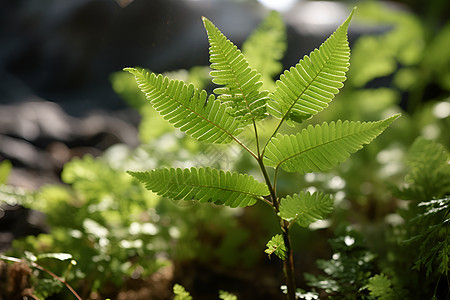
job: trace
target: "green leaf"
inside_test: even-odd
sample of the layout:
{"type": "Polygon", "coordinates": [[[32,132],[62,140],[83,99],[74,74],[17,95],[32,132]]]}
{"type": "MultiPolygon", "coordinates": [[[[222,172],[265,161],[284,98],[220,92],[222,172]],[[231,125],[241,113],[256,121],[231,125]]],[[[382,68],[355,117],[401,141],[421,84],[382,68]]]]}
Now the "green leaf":
{"type": "Polygon", "coordinates": [[[237,296],[236,295],[226,291],[220,290],[219,293],[219,298],[223,300],[237,300],[237,296]]]}
{"type": "Polygon", "coordinates": [[[209,168],[174,169],[176,168],[164,169],[158,169],[147,172],[127,172],[146,185],[145,187],[161,196],[167,197],[176,200],[196,200],[200,202],[212,202],[219,205],[224,205],[232,207],[241,207],[250,206],[256,203],[256,201],[269,193],[267,186],[263,183],[258,182],[251,176],[214,169],[209,168]]]}
{"type": "Polygon", "coordinates": [[[286,36],[286,28],[280,13],[276,11],[271,11],[265,18],[262,23],[258,26],[246,40],[242,46],[242,51],[250,65],[258,70],[262,74],[263,88],[272,91],[275,87],[274,77],[280,74],[283,66],[281,62],[287,47],[286,36]]]}
{"type": "Polygon", "coordinates": [[[266,117],[266,103],[268,99],[268,91],[260,92],[259,89],[263,84],[260,80],[261,76],[258,72],[250,67],[244,56],[239,49],[218,30],[211,21],[204,17],[203,22],[208,35],[210,46],[210,59],[212,71],[213,82],[224,87],[214,89],[214,93],[219,94],[219,99],[228,105],[233,108],[233,116],[238,117],[243,124],[249,124],[266,117]]]}
{"type": "MultiPolygon", "coordinates": [[[[448,233],[448,226],[450,223],[450,196],[442,199],[435,199],[425,202],[421,202],[417,205],[420,207],[419,213],[409,220],[407,224],[409,228],[415,228],[419,231],[413,235],[413,231],[409,233],[409,238],[403,241],[409,246],[417,249],[415,257],[414,269],[418,270],[425,269],[427,278],[436,271],[447,276],[449,272],[450,252],[450,236],[448,233]]],[[[416,190],[417,194],[420,195],[420,190],[416,190]]],[[[414,170],[418,172],[422,169],[414,170]]]]}
{"type": "Polygon", "coordinates": [[[336,166],[347,159],[351,154],[361,149],[363,145],[369,143],[386,129],[400,115],[395,115],[387,119],[375,122],[360,122],[338,121],[314,126],[310,125],[301,132],[296,135],[287,135],[277,134],[266,147],[265,156],[265,162],[267,166],[280,167],[289,172],[297,172],[302,173],[326,171],[336,166]]]}
{"type": "Polygon", "coordinates": [[[188,85],[181,81],[177,80],[171,80],[167,77],[132,68],[123,69],[134,75],[139,87],[156,110],[175,127],[198,140],[213,143],[228,143],[238,134],[242,131],[239,121],[230,115],[232,109],[222,103],[211,95],[207,98],[207,94],[205,90],[200,91],[191,84],[188,85]]]}
{"type": "Polygon", "coordinates": [[[394,292],[393,292],[391,280],[383,274],[377,274],[369,279],[369,281],[366,287],[370,292],[370,295],[376,297],[380,300],[391,300],[396,299],[394,296],[394,292]]]}
{"type": "Polygon", "coordinates": [[[354,12],[354,9],[347,19],[321,46],[310,53],[310,56],[306,56],[295,66],[284,72],[276,83],[276,88],[272,95],[268,105],[269,113],[276,117],[286,121],[292,125],[292,121],[300,123],[316,114],[326,108],[342,86],[346,78],[345,75],[348,69],[349,64],[350,52],[347,36],[347,31],[349,24],[354,12]]]}
{"type": "Polygon", "coordinates": [[[192,297],[189,292],[186,291],[184,287],[178,284],[175,284],[173,287],[174,296],[174,300],[192,300],[192,297]]]}
{"type": "Polygon", "coordinates": [[[284,260],[286,257],[286,248],[284,242],[283,236],[281,234],[277,234],[271,238],[266,245],[267,249],[266,248],[265,253],[267,253],[269,257],[273,254],[277,255],[280,259],[284,260]]]}
{"type": "Polygon", "coordinates": [[[407,154],[407,163],[411,168],[414,173],[418,170],[425,171],[430,171],[439,168],[444,167],[448,164],[450,157],[444,146],[423,137],[418,137],[414,142],[407,154]]]}
{"type": "Polygon", "coordinates": [[[61,292],[64,286],[63,283],[52,277],[50,278],[39,278],[36,283],[33,287],[33,294],[34,298],[41,299],[45,299],[50,298],[50,296],[55,294],[61,292]]]}
{"type": "Polygon", "coordinates": [[[418,137],[411,146],[406,156],[406,162],[410,170],[405,179],[407,184],[398,189],[394,188],[397,197],[406,200],[413,200],[417,203],[422,202],[426,202],[432,199],[438,199],[450,194],[450,155],[444,146],[430,140],[428,140],[423,137],[418,137]]]}
{"type": "Polygon", "coordinates": [[[281,199],[279,216],[289,222],[295,222],[303,227],[307,227],[312,223],[319,220],[322,220],[333,211],[333,201],[329,195],[318,192],[312,193],[314,194],[301,192],[300,194],[289,195],[285,198],[281,199]]]}
{"type": "Polygon", "coordinates": [[[5,160],[1,162],[0,163],[0,184],[6,184],[9,176],[11,172],[12,168],[12,164],[9,160],[5,160]]]}
{"type": "Polygon", "coordinates": [[[439,271],[440,273],[445,275],[447,277],[450,269],[450,245],[447,241],[439,243],[440,247],[442,245],[444,246],[440,249],[438,257],[439,263],[439,271]]]}

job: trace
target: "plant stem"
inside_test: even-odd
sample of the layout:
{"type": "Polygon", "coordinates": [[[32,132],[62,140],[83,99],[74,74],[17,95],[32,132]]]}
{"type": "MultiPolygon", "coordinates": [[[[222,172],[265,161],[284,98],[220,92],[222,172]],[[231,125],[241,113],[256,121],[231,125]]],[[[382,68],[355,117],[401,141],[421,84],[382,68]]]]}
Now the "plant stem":
{"type": "Polygon", "coordinates": [[[278,201],[276,195],[275,190],[273,187],[266,169],[263,161],[263,157],[261,155],[257,160],[264,178],[269,190],[271,199],[272,200],[272,204],[275,209],[276,212],[278,212],[278,201]]]}
{"type": "MultiPolygon", "coordinates": [[[[82,300],[82,299],[71,286],[67,283],[65,279],[62,278],[50,271],[36,263],[31,261],[32,262],[29,262],[32,266],[38,269],[47,273],[54,278],[65,285],[70,291],[78,300],[82,300]]],[[[0,254],[0,259],[15,262],[27,261],[18,258],[1,255],[0,254]]]]}
{"type": "Polygon", "coordinates": [[[284,261],[284,273],[286,281],[287,289],[287,299],[291,300],[295,300],[296,298],[295,294],[296,290],[294,266],[293,253],[290,236],[289,225],[288,221],[283,220],[282,228],[283,230],[283,236],[284,242],[286,249],[286,258],[284,261]]]}
{"type": "Polygon", "coordinates": [[[60,277],[49,270],[48,270],[45,268],[34,262],[30,262],[32,266],[37,268],[42,271],[46,272],[54,278],[65,285],[70,291],[78,300],[82,300],[82,299],[76,292],[66,281],[66,280],[60,277]]]}
{"type": "MultiPolygon", "coordinates": [[[[293,254],[290,237],[290,226],[291,224],[287,221],[279,218],[281,227],[283,232],[283,237],[286,250],[286,258],[283,263],[283,267],[287,288],[287,300],[295,300],[296,298],[295,294],[296,290],[293,254]]],[[[278,216],[279,208],[279,204],[275,189],[271,182],[263,161],[263,157],[261,155],[257,160],[265,180],[270,192],[270,195],[275,214],[278,216]]],[[[274,182],[276,182],[276,176],[275,174],[274,182]]]]}

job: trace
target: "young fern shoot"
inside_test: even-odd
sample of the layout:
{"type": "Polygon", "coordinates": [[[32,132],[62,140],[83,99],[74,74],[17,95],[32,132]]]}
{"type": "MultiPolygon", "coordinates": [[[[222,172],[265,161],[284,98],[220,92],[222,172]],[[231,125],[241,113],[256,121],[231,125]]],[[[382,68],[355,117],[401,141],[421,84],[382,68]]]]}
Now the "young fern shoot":
{"type": "MultiPolygon", "coordinates": [[[[298,64],[285,71],[277,82],[273,92],[263,90],[262,75],[248,63],[243,53],[207,18],[202,18],[208,36],[212,82],[219,85],[209,97],[206,91],[196,89],[193,85],[135,68],[125,68],[135,77],[139,87],[156,110],[175,127],[199,141],[211,143],[237,143],[255,159],[264,178],[264,182],[259,182],[251,176],[219,170],[208,167],[184,169],[167,168],[143,172],[129,172],[149,189],[161,196],[177,200],[193,200],[235,207],[246,207],[262,201],[271,206],[280,222],[281,233],[269,241],[267,253],[276,255],[283,260],[288,299],[295,299],[296,288],[293,255],[290,239],[290,228],[295,223],[306,228],[315,221],[325,219],[333,208],[332,196],[320,192],[308,193],[303,191],[280,198],[276,189],[276,182],[279,169],[289,172],[305,173],[326,171],[336,166],[382,133],[399,115],[377,122],[362,122],[337,121],[305,128],[296,135],[279,134],[282,123],[294,125],[312,117],[327,107],[342,86],[349,66],[350,51],[347,36],[348,26],[354,13],[354,9],[347,19],[320,47],[301,59],[298,64]],[[279,119],[270,137],[263,147],[260,143],[257,124],[269,116],[279,119]],[[247,126],[251,126],[256,144],[256,153],[239,140],[238,136],[247,126]],[[268,168],[275,168],[273,178],[269,176],[268,168]]],[[[263,38],[268,26],[266,21],[256,36],[258,41],[263,38]]],[[[277,24],[282,23],[279,15],[271,12],[270,17],[277,24]]],[[[275,32],[274,41],[282,40],[280,32],[275,32]]],[[[273,59],[281,59],[280,55],[275,54],[273,59]]]]}

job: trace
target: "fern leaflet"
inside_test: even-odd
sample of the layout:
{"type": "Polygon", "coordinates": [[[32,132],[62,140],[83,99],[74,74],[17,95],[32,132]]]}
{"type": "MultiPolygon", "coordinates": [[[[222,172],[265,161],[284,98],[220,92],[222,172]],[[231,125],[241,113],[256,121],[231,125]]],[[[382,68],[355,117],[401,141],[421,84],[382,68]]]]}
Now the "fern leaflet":
{"type": "Polygon", "coordinates": [[[405,179],[407,180],[407,185],[400,190],[400,198],[405,199],[419,201],[428,201],[434,198],[439,198],[450,194],[450,167],[449,163],[450,157],[444,146],[426,139],[422,137],[418,137],[413,144],[407,154],[407,163],[411,170],[405,179]]]}
{"type": "Polygon", "coordinates": [[[281,199],[279,216],[289,222],[297,222],[300,226],[305,227],[316,221],[324,219],[333,209],[333,201],[330,196],[331,195],[316,192],[312,194],[308,192],[308,193],[301,192],[300,194],[289,195],[285,198],[281,199]]]}
{"type": "Polygon", "coordinates": [[[139,87],[156,110],[175,127],[198,140],[213,143],[228,143],[238,134],[242,131],[240,124],[235,118],[230,115],[231,109],[211,95],[207,99],[207,94],[205,90],[200,91],[194,88],[192,84],[188,85],[181,81],[177,80],[171,80],[164,76],[133,68],[125,68],[125,70],[134,75],[139,87]]]}
{"type": "Polygon", "coordinates": [[[274,254],[280,258],[283,261],[286,257],[286,246],[285,246],[283,237],[281,234],[277,234],[271,238],[272,239],[268,241],[266,245],[267,249],[265,249],[265,253],[268,254],[269,259],[271,255],[274,254]]]}
{"type": "Polygon", "coordinates": [[[208,35],[210,46],[210,59],[212,71],[213,82],[224,87],[214,89],[214,93],[219,94],[219,99],[223,101],[233,108],[233,116],[238,117],[242,123],[247,125],[253,123],[266,117],[266,103],[268,99],[268,91],[259,92],[259,88],[264,84],[260,81],[261,76],[257,71],[251,68],[240,50],[217,29],[211,21],[203,16],[203,22],[208,35]]]}
{"type": "Polygon", "coordinates": [[[273,79],[282,72],[283,65],[280,61],[283,57],[287,47],[286,38],[286,29],[282,18],[279,12],[275,11],[271,11],[264,20],[253,32],[247,39],[242,46],[242,51],[250,65],[262,74],[263,88],[272,91],[275,89],[275,83],[273,79]]]}
{"type": "Polygon", "coordinates": [[[391,281],[386,275],[382,274],[378,274],[374,276],[370,278],[369,277],[368,283],[365,288],[366,288],[370,291],[370,295],[380,300],[391,300],[398,299],[398,297],[395,293],[392,287],[392,283],[391,281]]]}
{"type": "Polygon", "coordinates": [[[200,202],[212,202],[219,205],[224,205],[232,207],[240,207],[251,206],[264,196],[270,194],[266,185],[255,180],[252,176],[228,172],[207,167],[208,168],[174,169],[176,168],[164,169],[157,169],[147,172],[127,172],[145,184],[146,188],[162,196],[177,200],[196,200],[200,202]]]}
{"type": "Polygon", "coordinates": [[[236,300],[238,299],[236,295],[232,293],[222,290],[219,290],[219,299],[224,300],[236,300]]]}
{"type": "Polygon", "coordinates": [[[360,122],[338,121],[315,126],[310,125],[301,132],[296,135],[285,135],[279,134],[273,138],[266,147],[265,156],[265,161],[266,165],[278,168],[280,167],[289,172],[297,172],[302,173],[326,171],[336,166],[347,159],[351,154],[361,149],[363,145],[369,143],[386,129],[399,115],[395,115],[387,119],[375,122],[360,122]]]}
{"type": "Polygon", "coordinates": [[[310,56],[306,56],[295,66],[284,72],[276,83],[276,88],[271,96],[271,100],[268,103],[268,111],[274,116],[281,119],[281,121],[286,120],[288,124],[292,125],[294,121],[300,123],[316,114],[326,108],[342,86],[346,78],[345,75],[348,69],[349,63],[350,51],[347,38],[347,30],[354,11],[354,9],[345,22],[317,49],[310,53],[310,56]]]}
{"type": "Polygon", "coordinates": [[[179,284],[175,284],[173,287],[174,296],[174,300],[192,300],[192,296],[190,294],[184,287],[179,284]]]}

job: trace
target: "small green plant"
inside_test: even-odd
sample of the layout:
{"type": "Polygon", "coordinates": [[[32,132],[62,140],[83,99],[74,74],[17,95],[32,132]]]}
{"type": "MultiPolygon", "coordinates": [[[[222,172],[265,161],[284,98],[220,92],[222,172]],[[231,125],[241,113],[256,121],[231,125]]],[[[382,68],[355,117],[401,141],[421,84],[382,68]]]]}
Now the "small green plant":
{"type": "Polygon", "coordinates": [[[317,265],[326,275],[304,274],[309,286],[320,289],[333,299],[449,299],[449,278],[450,237],[449,233],[450,211],[450,175],[449,154],[443,146],[433,141],[418,137],[406,154],[406,163],[410,168],[405,177],[405,182],[400,188],[392,187],[396,196],[400,199],[407,200],[407,204],[389,217],[396,222],[386,222],[377,229],[383,233],[374,233],[374,225],[369,225],[370,229],[360,229],[362,233],[339,224],[336,233],[336,238],[329,240],[333,251],[331,260],[318,260],[317,265]]]}
{"type": "Polygon", "coordinates": [[[178,284],[176,284],[173,286],[174,298],[176,300],[192,300],[192,297],[189,292],[186,291],[184,287],[178,284]]]}
{"type": "Polygon", "coordinates": [[[304,173],[327,171],[345,160],[384,131],[399,115],[395,115],[382,121],[371,122],[337,121],[314,126],[310,125],[296,134],[280,134],[283,124],[294,126],[312,117],[326,108],[343,85],[349,64],[350,51],[347,36],[348,27],[354,12],[347,19],[322,45],[281,75],[273,91],[262,90],[261,74],[251,67],[239,49],[219,31],[211,21],[203,16],[203,22],[209,39],[212,82],[220,86],[209,97],[205,90],[197,90],[194,85],[136,68],[123,69],[134,75],[139,87],[154,108],[176,128],[200,142],[223,144],[234,142],[247,152],[257,164],[261,173],[262,182],[249,175],[209,167],[165,168],[143,172],[129,171],[129,173],[143,183],[145,187],[161,196],[176,200],[193,200],[203,203],[211,203],[233,207],[248,207],[260,200],[272,208],[279,221],[282,239],[275,237],[269,243],[269,253],[276,253],[283,260],[288,299],[296,299],[296,289],[293,252],[290,235],[291,227],[295,224],[305,227],[318,220],[324,219],[332,211],[333,203],[331,196],[323,193],[302,191],[292,195],[278,195],[277,180],[280,171],[304,173]],[[272,120],[274,125],[269,136],[263,141],[260,124],[266,120],[272,120]],[[241,140],[240,136],[248,137],[251,133],[252,138],[246,143],[241,140]]]}
{"type": "Polygon", "coordinates": [[[390,279],[383,274],[377,274],[369,279],[368,281],[367,288],[370,292],[370,296],[376,297],[376,299],[383,300],[391,300],[398,299],[398,295],[396,295],[392,288],[392,284],[390,279]]]}
{"type": "MultiPolygon", "coordinates": [[[[193,298],[190,294],[183,286],[179,284],[176,284],[173,286],[174,300],[192,300],[193,298]]],[[[226,300],[237,300],[237,296],[231,293],[226,291],[220,290],[219,293],[219,299],[226,300]]]]}
{"type": "Polygon", "coordinates": [[[408,200],[408,207],[398,212],[406,222],[394,233],[398,241],[394,247],[390,247],[395,256],[400,256],[392,266],[394,271],[400,279],[398,284],[405,289],[412,290],[415,286],[407,286],[411,283],[402,277],[405,266],[411,277],[419,277],[424,281],[419,290],[427,298],[432,294],[435,299],[446,299],[449,295],[450,245],[450,231],[449,227],[450,219],[450,156],[448,152],[441,144],[419,137],[412,145],[405,159],[410,169],[405,178],[405,185],[394,191],[400,199],[408,200]]]}
{"type": "Polygon", "coordinates": [[[316,261],[317,266],[324,272],[324,276],[320,274],[316,275],[305,273],[305,278],[309,286],[323,291],[331,299],[365,299],[369,300],[376,299],[363,290],[368,284],[373,271],[375,270],[375,261],[376,255],[365,248],[364,239],[362,235],[350,226],[344,223],[340,223],[336,229],[336,237],[329,240],[333,253],[330,260],[320,259],[316,261]]]}

